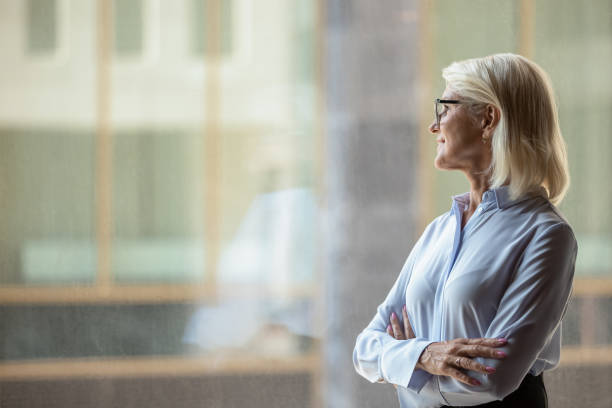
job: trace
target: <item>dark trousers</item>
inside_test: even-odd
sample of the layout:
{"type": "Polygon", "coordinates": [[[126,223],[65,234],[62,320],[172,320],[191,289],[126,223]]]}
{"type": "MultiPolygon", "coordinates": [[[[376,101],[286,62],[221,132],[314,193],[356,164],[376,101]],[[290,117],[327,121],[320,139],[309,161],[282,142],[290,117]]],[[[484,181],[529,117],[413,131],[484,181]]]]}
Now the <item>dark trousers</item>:
{"type": "MultiPolygon", "coordinates": [[[[529,408],[548,408],[547,398],[547,394],[544,386],[542,374],[536,377],[528,373],[520,385],[519,388],[507,396],[501,401],[497,401],[470,407],[473,408],[477,407],[484,408],[508,408],[512,407],[529,408]]],[[[453,408],[448,406],[444,406],[444,408],[453,408]]]]}

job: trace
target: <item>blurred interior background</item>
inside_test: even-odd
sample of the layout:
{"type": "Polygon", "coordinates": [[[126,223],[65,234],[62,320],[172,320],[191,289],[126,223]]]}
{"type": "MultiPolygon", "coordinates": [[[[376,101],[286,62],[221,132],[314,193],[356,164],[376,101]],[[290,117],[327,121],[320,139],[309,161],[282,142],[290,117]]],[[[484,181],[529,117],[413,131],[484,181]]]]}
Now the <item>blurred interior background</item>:
{"type": "Polygon", "coordinates": [[[426,131],[433,118],[433,100],[445,89],[440,70],[453,61],[500,52],[516,52],[535,60],[550,74],[557,93],[562,130],[568,146],[573,185],[561,208],[575,230],[580,245],[573,294],[564,322],[561,367],[545,375],[551,407],[610,407],[612,375],[612,165],[612,5],[611,1],[532,0],[264,0],[0,0],[0,405],[4,407],[366,407],[398,405],[391,385],[371,384],[354,373],[351,356],[356,335],[365,327],[394,281],[414,242],[432,218],[450,209],[450,196],[469,189],[462,175],[434,170],[435,141],[426,131]]]}

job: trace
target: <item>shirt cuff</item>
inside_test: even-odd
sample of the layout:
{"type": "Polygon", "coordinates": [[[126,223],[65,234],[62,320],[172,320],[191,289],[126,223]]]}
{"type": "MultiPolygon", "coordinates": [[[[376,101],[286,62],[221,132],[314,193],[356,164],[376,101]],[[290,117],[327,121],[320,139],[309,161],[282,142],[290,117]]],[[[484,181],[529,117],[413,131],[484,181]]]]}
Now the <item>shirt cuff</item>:
{"type": "Polygon", "coordinates": [[[417,363],[423,351],[429,344],[434,343],[431,340],[420,338],[405,340],[398,340],[394,339],[390,337],[383,340],[382,354],[380,360],[380,373],[387,382],[408,388],[418,393],[433,375],[420,369],[415,369],[417,363]]]}

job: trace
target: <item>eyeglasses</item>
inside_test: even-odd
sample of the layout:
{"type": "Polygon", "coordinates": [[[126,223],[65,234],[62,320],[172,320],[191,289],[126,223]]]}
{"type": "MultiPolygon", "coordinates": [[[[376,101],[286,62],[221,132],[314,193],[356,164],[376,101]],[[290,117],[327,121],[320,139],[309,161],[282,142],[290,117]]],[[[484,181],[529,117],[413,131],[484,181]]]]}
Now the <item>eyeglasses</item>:
{"type": "Polygon", "coordinates": [[[462,102],[463,101],[456,100],[444,99],[436,98],[434,101],[435,123],[437,128],[438,127],[439,129],[441,115],[447,111],[444,110],[445,106],[443,105],[452,104],[461,104],[462,102]]]}

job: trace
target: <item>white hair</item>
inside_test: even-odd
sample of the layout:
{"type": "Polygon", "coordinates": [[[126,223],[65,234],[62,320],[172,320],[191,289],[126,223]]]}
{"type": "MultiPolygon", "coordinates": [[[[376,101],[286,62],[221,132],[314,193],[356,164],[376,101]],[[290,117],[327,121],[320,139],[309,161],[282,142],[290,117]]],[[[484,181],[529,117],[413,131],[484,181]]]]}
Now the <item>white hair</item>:
{"type": "Polygon", "coordinates": [[[541,186],[547,190],[551,202],[556,205],[560,203],[569,188],[569,175],[566,150],[559,126],[557,108],[550,79],[541,67],[523,56],[507,53],[478,58],[453,63],[443,70],[443,77],[449,87],[469,103],[473,113],[487,105],[493,105],[501,112],[500,118],[491,140],[492,155],[490,187],[495,188],[509,183],[510,197],[516,198],[541,186]]]}

